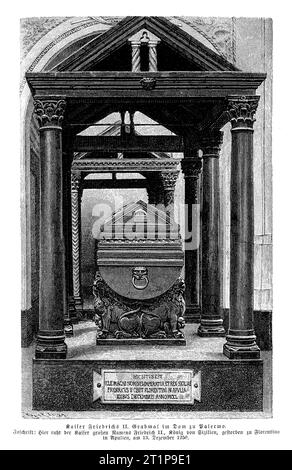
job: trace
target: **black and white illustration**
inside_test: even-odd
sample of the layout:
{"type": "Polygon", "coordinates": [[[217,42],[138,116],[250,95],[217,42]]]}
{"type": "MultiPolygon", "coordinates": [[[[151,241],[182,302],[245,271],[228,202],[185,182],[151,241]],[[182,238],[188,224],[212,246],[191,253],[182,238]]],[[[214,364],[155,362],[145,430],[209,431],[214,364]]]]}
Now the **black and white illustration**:
{"type": "Polygon", "coordinates": [[[24,418],[96,418],[116,414],[162,413],[164,417],[187,416],[272,417],[272,20],[267,18],[126,16],[91,17],[37,17],[21,19],[21,179],[22,283],[21,339],[22,351],[22,414],[24,418]]]}

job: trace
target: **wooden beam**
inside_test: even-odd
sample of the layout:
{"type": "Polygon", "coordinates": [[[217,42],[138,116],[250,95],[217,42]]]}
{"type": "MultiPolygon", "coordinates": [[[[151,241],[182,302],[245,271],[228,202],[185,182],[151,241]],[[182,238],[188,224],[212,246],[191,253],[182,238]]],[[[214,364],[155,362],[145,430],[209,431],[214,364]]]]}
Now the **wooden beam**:
{"type": "Polygon", "coordinates": [[[75,152],[84,152],[99,151],[112,153],[113,152],[183,152],[183,140],[180,136],[165,135],[167,136],[159,135],[144,136],[140,135],[135,135],[124,138],[126,137],[116,136],[77,136],[74,141],[73,148],[75,152]]]}
{"type": "Polygon", "coordinates": [[[266,77],[265,73],[247,73],[234,71],[222,72],[148,72],[144,74],[140,72],[93,72],[35,72],[26,74],[27,81],[33,94],[40,97],[51,96],[60,96],[79,100],[89,99],[102,102],[106,99],[108,103],[114,103],[118,99],[124,100],[129,99],[135,103],[145,100],[149,103],[152,98],[157,104],[160,99],[164,104],[172,98],[176,104],[184,99],[188,100],[214,97],[223,98],[229,95],[253,95],[257,89],[266,77]]]}

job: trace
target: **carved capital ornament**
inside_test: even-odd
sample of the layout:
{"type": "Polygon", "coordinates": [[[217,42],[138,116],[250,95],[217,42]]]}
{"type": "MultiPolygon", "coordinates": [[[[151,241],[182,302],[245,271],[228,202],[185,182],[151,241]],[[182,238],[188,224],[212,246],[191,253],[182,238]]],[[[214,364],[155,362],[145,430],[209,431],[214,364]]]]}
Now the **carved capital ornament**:
{"type": "Polygon", "coordinates": [[[184,174],[185,178],[198,178],[201,172],[202,167],[202,163],[201,159],[197,158],[192,160],[188,159],[185,158],[181,163],[182,167],[182,170],[184,174]]]}
{"type": "Polygon", "coordinates": [[[140,81],[140,83],[143,89],[149,91],[153,90],[156,86],[156,79],[151,77],[143,77],[140,81]]]}
{"type": "Polygon", "coordinates": [[[231,122],[232,130],[253,130],[253,123],[256,121],[255,116],[260,96],[231,96],[233,97],[228,97],[227,114],[231,122]]]}
{"type": "Polygon", "coordinates": [[[173,171],[169,172],[161,172],[161,177],[162,183],[164,190],[169,191],[174,191],[177,180],[178,179],[179,171],[173,171]]]}
{"type": "Polygon", "coordinates": [[[61,127],[63,121],[66,105],[66,101],[63,99],[59,99],[44,98],[40,99],[34,99],[34,110],[36,114],[40,127],[51,127],[49,126],[61,127]]]}
{"type": "Polygon", "coordinates": [[[219,156],[223,140],[223,132],[221,131],[215,131],[213,132],[204,134],[201,138],[200,141],[200,145],[203,152],[203,158],[211,157],[214,158],[218,158],[219,156]]]}

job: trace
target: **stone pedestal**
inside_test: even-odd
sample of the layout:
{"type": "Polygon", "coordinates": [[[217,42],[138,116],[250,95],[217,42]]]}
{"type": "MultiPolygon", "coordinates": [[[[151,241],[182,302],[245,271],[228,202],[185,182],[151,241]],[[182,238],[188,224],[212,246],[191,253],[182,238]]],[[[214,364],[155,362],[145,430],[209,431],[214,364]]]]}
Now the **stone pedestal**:
{"type": "Polygon", "coordinates": [[[49,359],[60,359],[66,357],[67,347],[65,343],[64,326],[64,317],[66,305],[66,287],[63,227],[62,156],[62,123],[65,107],[65,100],[58,97],[50,98],[39,98],[35,98],[35,109],[40,125],[41,189],[40,234],[40,281],[39,304],[39,330],[37,336],[35,354],[36,358],[49,359]]]}
{"type": "MultiPolygon", "coordinates": [[[[256,412],[263,412],[263,360],[241,360],[231,361],[220,352],[224,338],[211,338],[199,341],[194,333],[195,325],[186,325],[185,330],[187,346],[167,345],[161,344],[157,347],[152,347],[147,344],[131,345],[132,360],[129,356],[129,348],[105,345],[95,346],[95,337],[94,324],[90,329],[91,321],[86,324],[80,323],[75,328],[80,334],[68,339],[68,359],[61,361],[33,361],[33,410],[58,410],[63,412],[70,410],[131,411],[142,410],[146,412],[163,411],[173,413],[192,412],[194,419],[199,411],[218,412],[256,412]],[[192,376],[197,378],[196,383],[192,379],[193,392],[196,398],[191,404],[184,403],[180,394],[176,393],[171,404],[163,397],[160,403],[149,402],[144,395],[149,394],[148,381],[153,380],[150,374],[154,372],[158,381],[169,380],[174,372],[184,375],[188,369],[192,376]],[[106,393],[104,385],[96,380],[106,371],[110,369],[112,378],[115,374],[121,378],[126,374],[145,375],[140,390],[142,397],[139,403],[126,399],[123,404],[117,400],[106,403],[96,396],[100,391],[106,393]],[[88,348],[77,349],[83,335],[87,335],[88,348]]],[[[128,391],[124,385],[122,393],[127,395],[128,391]]]]}
{"type": "Polygon", "coordinates": [[[256,343],[256,337],[254,332],[253,319],[254,268],[254,204],[253,181],[253,123],[259,97],[255,96],[248,97],[230,97],[228,108],[232,129],[231,182],[231,189],[230,193],[231,205],[230,261],[230,303],[229,326],[226,343],[223,350],[224,354],[231,359],[252,359],[260,357],[260,350],[256,343]]]}

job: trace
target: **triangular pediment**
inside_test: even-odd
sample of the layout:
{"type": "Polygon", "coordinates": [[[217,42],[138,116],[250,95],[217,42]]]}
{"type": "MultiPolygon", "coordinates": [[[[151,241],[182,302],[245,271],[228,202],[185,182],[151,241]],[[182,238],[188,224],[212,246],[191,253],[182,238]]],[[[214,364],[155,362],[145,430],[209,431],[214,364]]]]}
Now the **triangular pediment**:
{"type": "Polygon", "coordinates": [[[172,234],[178,237],[179,230],[179,226],[169,214],[163,210],[147,203],[141,200],[130,203],[117,210],[110,218],[105,221],[100,231],[100,239],[106,240],[115,239],[152,239],[159,238],[157,234],[172,234]]]}
{"type": "MultiPolygon", "coordinates": [[[[171,56],[174,57],[173,63],[179,63],[180,70],[218,71],[237,70],[235,66],[220,55],[207,47],[188,33],[177,26],[164,17],[140,17],[127,17],[123,19],[114,26],[102,34],[92,39],[87,43],[79,48],[55,66],[53,70],[63,71],[112,70],[128,70],[120,68],[111,70],[111,57],[121,68],[122,58],[122,54],[130,47],[129,40],[137,35],[143,34],[143,28],[150,35],[156,38],[162,55],[167,56],[162,60],[164,68],[160,70],[167,70],[167,63],[171,63],[171,56]]],[[[169,70],[174,70],[171,64],[169,70]]]]}

